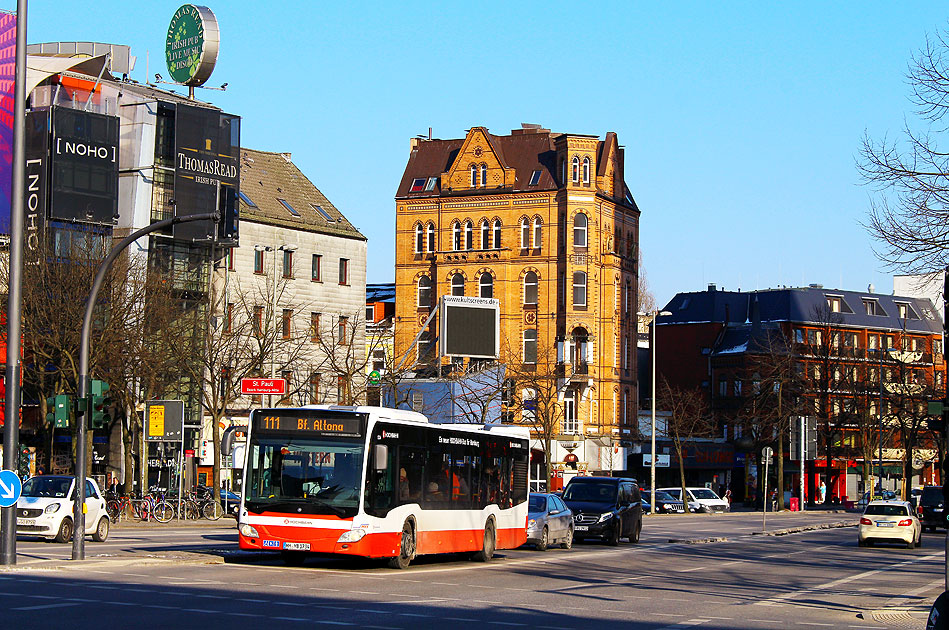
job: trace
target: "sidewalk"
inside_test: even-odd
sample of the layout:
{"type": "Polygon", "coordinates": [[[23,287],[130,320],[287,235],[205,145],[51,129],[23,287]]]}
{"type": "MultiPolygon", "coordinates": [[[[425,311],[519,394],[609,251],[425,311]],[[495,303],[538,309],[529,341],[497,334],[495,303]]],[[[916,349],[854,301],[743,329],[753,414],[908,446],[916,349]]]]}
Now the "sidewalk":
{"type": "Polygon", "coordinates": [[[112,522],[112,530],[151,529],[188,528],[202,529],[207,528],[218,528],[237,529],[237,522],[235,518],[228,516],[224,516],[220,519],[215,521],[204,519],[196,519],[192,520],[188,519],[182,520],[173,519],[166,523],[160,523],[154,520],[142,521],[132,518],[124,518],[119,522],[112,522]]]}

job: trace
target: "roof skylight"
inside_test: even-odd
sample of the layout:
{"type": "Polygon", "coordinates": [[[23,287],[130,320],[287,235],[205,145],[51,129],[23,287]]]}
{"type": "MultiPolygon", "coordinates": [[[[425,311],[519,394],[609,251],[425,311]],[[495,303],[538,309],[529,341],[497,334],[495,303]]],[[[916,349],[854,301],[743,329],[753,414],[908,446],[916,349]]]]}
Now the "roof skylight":
{"type": "Polygon", "coordinates": [[[239,191],[239,198],[246,204],[250,207],[256,208],[257,206],[245,193],[244,191],[239,191]]]}
{"type": "Polygon", "coordinates": [[[291,204],[284,199],[278,198],[278,200],[292,215],[296,217],[300,217],[299,212],[295,210],[291,204]]]}
{"type": "Polygon", "coordinates": [[[315,204],[311,204],[311,207],[321,215],[326,221],[330,222],[334,222],[334,219],[320,206],[315,204]]]}
{"type": "Polygon", "coordinates": [[[541,170],[533,170],[528,186],[533,186],[538,185],[541,173],[541,170]]]}

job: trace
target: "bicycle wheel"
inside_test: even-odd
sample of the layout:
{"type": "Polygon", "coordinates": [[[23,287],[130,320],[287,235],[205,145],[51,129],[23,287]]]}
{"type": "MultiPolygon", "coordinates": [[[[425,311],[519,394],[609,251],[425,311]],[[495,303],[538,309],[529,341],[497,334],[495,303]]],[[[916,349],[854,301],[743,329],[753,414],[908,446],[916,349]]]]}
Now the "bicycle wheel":
{"type": "Polygon", "coordinates": [[[149,512],[147,502],[140,500],[135,500],[131,502],[131,511],[133,517],[139,520],[147,520],[149,512]]]}
{"type": "Polygon", "coordinates": [[[199,507],[197,503],[191,500],[189,500],[184,503],[184,513],[186,519],[194,520],[201,517],[201,512],[199,507]]]}
{"type": "Polygon", "coordinates": [[[212,500],[204,503],[202,510],[204,517],[210,520],[216,520],[220,519],[223,513],[223,509],[219,503],[212,500]]]}
{"type": "Polygon", "coordinates": [[[115,522],[119,519],[121,511],[121,502],[115,499],[110,499],[106,504],[106,510],[109,517],[111,521],[115,522]]]}
{"type": "Polygon", "coordinates": [[[156,520],[161,523],[167,523],[175,516],[175,508],[166,501],[160,501],[154,508],[154,513],[153,515],[156,520]]]}

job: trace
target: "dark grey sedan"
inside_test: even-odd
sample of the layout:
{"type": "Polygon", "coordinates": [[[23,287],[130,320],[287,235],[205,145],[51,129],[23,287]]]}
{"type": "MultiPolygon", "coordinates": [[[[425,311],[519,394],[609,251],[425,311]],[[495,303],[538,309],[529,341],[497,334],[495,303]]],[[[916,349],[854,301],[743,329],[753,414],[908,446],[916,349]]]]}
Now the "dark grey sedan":
{"type": "Polygon", "coordinates": [[[536,549],[543,551],[552,545],[560,544],[564,549],[569,549],[573,542],[574,521],[572,511],[568,508],[559,496],[553,494],[539,493],[531,493],[529,497],[528,508],[527,543],[535,545],[536,549]]]}

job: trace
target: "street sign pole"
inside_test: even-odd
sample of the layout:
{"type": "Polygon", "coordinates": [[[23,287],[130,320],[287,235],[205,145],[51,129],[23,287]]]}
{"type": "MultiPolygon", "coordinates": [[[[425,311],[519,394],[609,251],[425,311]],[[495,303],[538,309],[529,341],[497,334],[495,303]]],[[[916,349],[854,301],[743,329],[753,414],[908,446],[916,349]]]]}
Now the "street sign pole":
{"type": "Polygon", "coordinates": [[[767,507],[769,502],[768,491],[768,482],[769,464],[774,450],[769,446],[765,446],[762,450],[762,456],[764,459],[764,470],[763,489],[764,487],[763,502],[762,529],[763,534],[766,530],[766,521],[767,507]]]}

